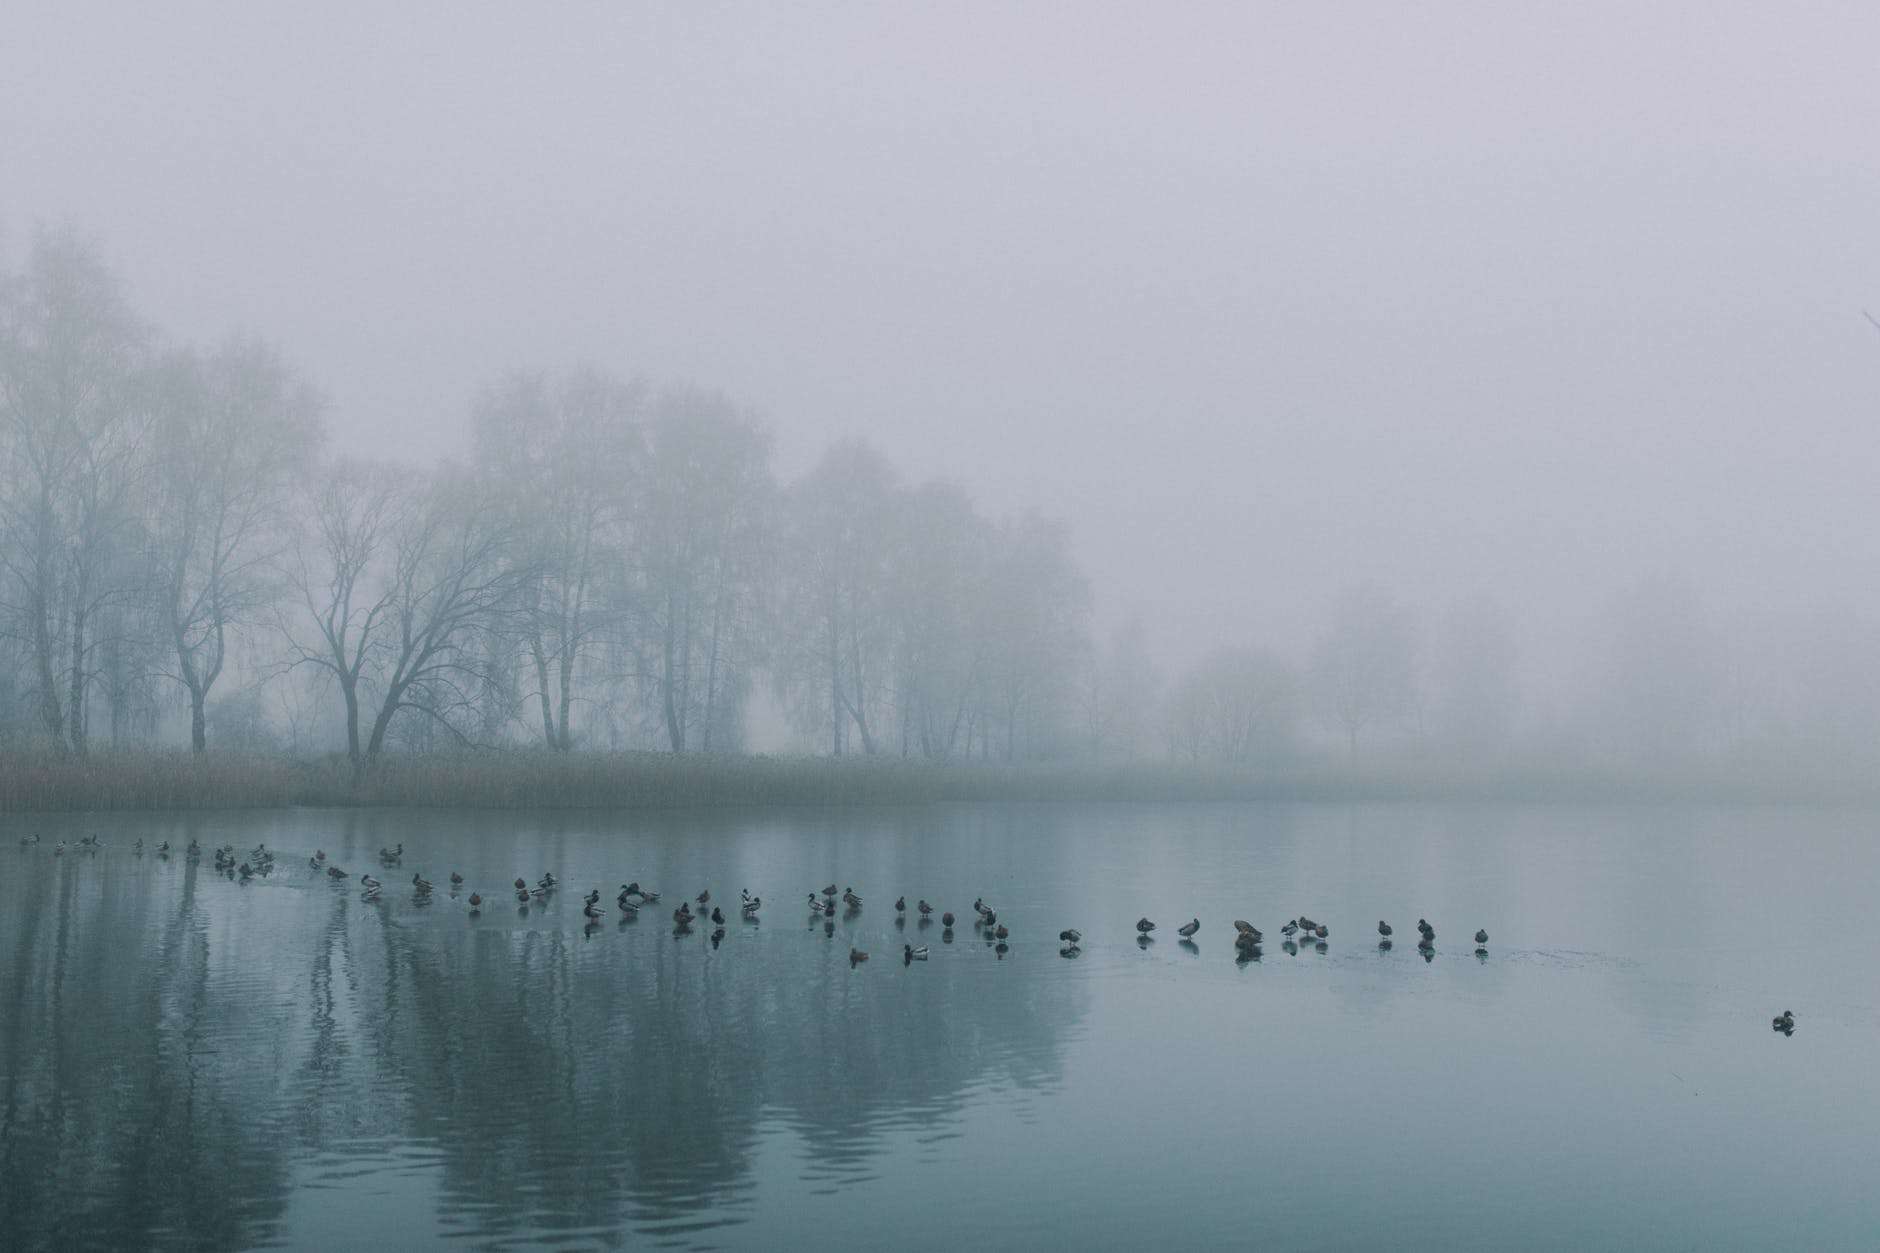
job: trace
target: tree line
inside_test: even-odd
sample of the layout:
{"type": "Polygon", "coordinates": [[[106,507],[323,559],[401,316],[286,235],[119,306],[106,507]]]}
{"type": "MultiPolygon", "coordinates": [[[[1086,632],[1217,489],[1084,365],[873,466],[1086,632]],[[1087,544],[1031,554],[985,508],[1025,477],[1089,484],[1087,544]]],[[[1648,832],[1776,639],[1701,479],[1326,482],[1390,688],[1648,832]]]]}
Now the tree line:
{"type": "Polygon", "coordinates": [[[483,387],[469,413],[469,455],[423,468],[333,452],[326,441],[320,395],[273,345],[238,337],[208,349],[170,344],[138,314],[94,244],[69,231],[41,231],[0,292],[0,577],[0,689],[7,733],[83,755],[101,737],[116,746],[154,736],[168,709],[187,706],[190,745],[203,752],[218,721],[226,738],[250,744],[300,722],[327,728],[361,770],[393,747],[538,743],[716,752],[740,750],[754,684],[765,680],[801,735],[831,752],[1019,760],[1063,751],[1092,600],[1062,527],[1036,515],[988,518],[958,486],[907,482],[865,441],[840,441],[794,483],[777,478],[770,433],[750,412],[710,389],[655,386],[596,368],[502,374],[483,387]]]}
{"type": "Polygon", "coordinates": [[[1335,596],[1306,655],[1292,660],[1248,637],[1165,675],[1139,620],[1095,630],[1092,592],[1062,524],[1029,512],[991,517],[954,483],[909,481],[866,440],[837,441],[801,476],[780,478],[767,426],[724,394],[585,369],[497,374],[469,405],[465,457],[422,467],[340,453],[326,437],[322,396],[275,345],[239,335],[207,348],[172,343],[138,313],[96,245],[71,230],[40,230],[16,269],[0,272],[0,743],[52,745],[65,752],[179,741],[310,753],[342,749],[358,773],[388,752],[496,745],[734,753],[745,749],[754,702],[782,715],[805,751],[938,761],[1168,758],[1240,769],[1319,755],[1355,765],[1369,754],[1444,751],[1466,759],[1678,758],[1751,751],[1868,766],[1880,758],[1880,659],[1873,622],[1853,609],[1791,607],[1794,619],[1755,636],[1711,619],[1695,589],[1673,577],[1625,587],[1588,635],[1590,654],[1552,693],[1535,692],[1509,616],[1490,598],[1465,601],[1428,625],[1381,586],[1353,586],[1335,596]]]}

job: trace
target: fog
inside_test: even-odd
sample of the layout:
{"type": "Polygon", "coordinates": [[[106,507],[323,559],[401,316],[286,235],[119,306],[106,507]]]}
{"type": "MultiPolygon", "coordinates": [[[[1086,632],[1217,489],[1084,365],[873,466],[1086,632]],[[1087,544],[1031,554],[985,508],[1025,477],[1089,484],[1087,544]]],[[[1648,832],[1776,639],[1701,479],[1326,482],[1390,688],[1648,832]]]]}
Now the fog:
{"type": "MultiPolygon", "coordinates": [[[[47,232],[75,231],[166,351],[251,337],[277,352],[282,382],[316,391],[325,443],[307,456],[500,464],[478,437],[504,389],[533,376],[551,392],[596,374],[634,393],[636,439],[693,399],[749,436],[770,470],[727,499],[792,498],[818,468],[907,490],[942,481],[970,503],[869,496],[886,518],[958,518],[1011,567],[943,566],[976,592],[940,596],[940,566],[898,562],[939,606],[969,603],[1014,622],[1016,569],[1049,612],[1007,638],[999,661],[949,659],[916,683],[903,630],[848,693],[876,710],[814,730],[809,627],[788,631],[791,580],[752,594],[734,740],[751,747],[900,751],[920,741],[913,703],[991,709],[1020,690],[1049,715],[1005,714],[981,754],[1093,751],[1262,759],[1302,745],[1357,758],[1364,742],[1532,743],[1550,752],[1848,751],[1867,761],[1880,726],[1880,528],[1874,504],[1880,397],[1880,183],[1880,16],[1861,6],[1356,7],[1186,6],[1175,12],[1089,5],[471,10],[465,6],[322,6],[301,11],[70,5],[9,13],[0,51],[0,255],[17,278],[47,232]],[[1032,661],[1070,657],[1039,696],[1032,661]],[[1091,731],[1126,706],[1127,736],[1091,731]]],[[[633,626],[610,740],[598,712],[563,743],[677,745],[668,695],[688,682],[643,663],[681,603],[630,579],[633,626]]],[[[294,628],[273,609],[242,614],[227,692],[307,681],[278,667],[294,628]]],[[[554,742],[556,709],[457,721],[458,733],[554,742]]],[[[150,734],[188,742],[187,683],[171,682],[150,734]]],[[[42,694],[29,674],[10,688],[8,722],[29,735],[42,694]]],[[[342,748],[329,690],[308,689],[324,720],[305,746],[342,748]]],[[[825,479],[821,534],[861,508],[825,479]]],[[[17,586],[4,599],[15,649],[30,653],[17,586]]],[[[881,620],[934,622],[910,591],[881,620]]],[[[280,690],[265,688],[275,734],[290,721],[280,690]]]]}

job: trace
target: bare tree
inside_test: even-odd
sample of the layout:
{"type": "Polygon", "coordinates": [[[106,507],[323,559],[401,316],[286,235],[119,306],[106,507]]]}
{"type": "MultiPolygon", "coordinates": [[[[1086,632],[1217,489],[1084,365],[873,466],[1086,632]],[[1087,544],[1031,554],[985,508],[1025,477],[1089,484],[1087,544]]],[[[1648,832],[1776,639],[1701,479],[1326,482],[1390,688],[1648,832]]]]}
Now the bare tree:
{"type": "Polygon", "coordinates": [[[169,675],[186,690],[190,701],[192,750],[206,749],[206,710],[209,694],[228,661],[229,636],[256,619],[273,593],[275,561],[283,542],[286,500],[296,476],[304,471],[318,440],[318,400],[266,344],[237,339],[205,358],[192,353],[178,353],[163,367],[156,430],[150,537],[175,669],[169,675]]]}
{"type": "Polygon", "coordinates": [[[134,495],[143,470],[145,414],[135,384],[146,331],[130,311],[115,277],[88,243],[69,231],[37,235],[24,272],[6,284],[0,304],[0,422],[4,422],[4,473],[0,477],[0,525],[4,530],[6,628],[29,650],[42,729],[49,739],[82,755],[87,748],[87,693],[94,673],[98,618],[106,607],[130,594],[136,586],[134,495]]]}
{"type": "Polygon", "coordinates": [[[604,571],[617,563],[626,538],[627,513],[639,475],[643,389],[594,370],[581,370],[558,382],[540,374],[512,374],[486,390],[473,416],[477,462],[486,481],[506,484],[518,540],[511,558],[532,573],[515,588],[523,609],[514,619],[535,677],[534,693],[546,745],[564,751],[573,746],[571,714],[583,671],[621,607],[600,594],[604,571]]]}
{"type": "Polygon", "coordinates": [[[1314,685],[1325,717],[1345,736],[1349,760],[1355,764],[1360,736],[1367,729],[1412,713],[1416,700],[1416,643],[1414,625],[1409,613],[1383,588],[1366,584],[1345,589],[1334,598],[1327,626],[1314,646],[1312,672],[1314,685]]]}
{"type": "Polygon", "coordinates": [[[405,514],[412,506],[407,471],[391,465],[342,459],[328,466],[305,495],[302,520],[286,552],[282,568],[293,602],[277,607],[277,624],[288,653],[287,668],[311,667],[331,676],[343,702],[348,756],[357,774],[366,763],[361,736],[362,683],[392,611],[395,585],[382,569],[405,514]]]}
{"type": "Polygon", "coordinates": [[[1171,750],[1193,761],[1210,759],[1231,765],[1244,765],[1263,759],[1270,761],[1292,752],[1299,707],[1296,679],[1289,665],[1270,653],[1250,648],[1226,648],[1211,653],[1183,675],[1170,693],[1167,722],[1171,750]]]}

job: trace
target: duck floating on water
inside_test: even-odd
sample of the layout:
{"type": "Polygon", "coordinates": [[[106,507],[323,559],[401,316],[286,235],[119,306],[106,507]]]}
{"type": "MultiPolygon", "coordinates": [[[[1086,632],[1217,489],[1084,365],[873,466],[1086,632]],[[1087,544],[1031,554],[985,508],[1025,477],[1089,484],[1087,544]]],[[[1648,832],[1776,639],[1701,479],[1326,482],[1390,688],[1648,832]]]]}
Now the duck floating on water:
{"type": "Polygon", "coordinates": [[[1774,1018],[1772,1022],[1773,1030],[1785,1033],[1791,1033],[1795,1025],[1795,1020],[1792,1011],[1785,1009],[1782,1013],[1774,1018]]]}
{"type": "Polygon", "coordinates": [[[1152,932],[1156,929],[1156,924],[1145,916],[1137,920],[1136,929],[1139,934],[1146,935],[1152,932]]]}
{"type": "Polygon", "coordinates": [[[1073,945],[1078,944],[1081,940],[1081,933],[1075,929],[1065,929],[1058,934],[1060,940],[1073,945]]]}
{"type": "Polygon", "coordinates": [[[1394,934],[1392,927],[1386,921],[1380,920],[1377,925],[1377,929],[1379,936],[1388,939],[1394,934]]]}
{"type": "Polygon", "coordinates": [[[929,915],[933,912],[933,907],[923,899],[917,901],[917,908],[919,913],[924,916],[929,915]]]}
{"type": "Polygon", "coordinates": [[[852,966],[859,964],[868,960],[869,954],[866,952],[852,947],[849,954],[849,959],[852,966]]]}
{"type": "Polygon", "coordinates": [[[1185,939],[1192,938],[1200,929],[1198,918],[1194,918],[1188,923],[1177,928],[1178,935],[1185,939]]]}
{"type": "Polygon", "coordinates": [[[906,904],[904,896],[897,896],[894,906],[897,913],[906,913],[906,904]]]}

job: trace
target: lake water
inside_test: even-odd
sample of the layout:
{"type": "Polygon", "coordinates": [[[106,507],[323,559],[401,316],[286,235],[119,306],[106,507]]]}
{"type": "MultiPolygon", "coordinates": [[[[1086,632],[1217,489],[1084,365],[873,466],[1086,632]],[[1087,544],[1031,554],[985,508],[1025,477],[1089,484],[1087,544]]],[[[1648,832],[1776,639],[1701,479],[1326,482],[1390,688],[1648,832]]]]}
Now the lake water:
{"type": "Polygon", "coordinates": [[[1433,806],[989,806],[656,815],[297,811],[7,819],[0,831],[0,1243],[13,1247],[971,1247],[1606,1248],[1873,1248],[1879,1240],[1880,857],[1871,813],[1839,810],[1433,806]],[[717,902],[760,893],[762,922],[674,934],[669,908],[708,886],[717,902]],[[281,853],[274,875],[243,886],[212,871],[208,849],[261,842],[281,853]],[[305,868],[313,848],[388,881],[381,904],[305,868]],[[811,921],[804,897],[833,880],[865,896],[861,912],[811,921]],[[899,893],[962,915],[954,934],[895,920],[899,893]],[[1303,912],[1329,925],[1326,949],[1283,950],[1279,924],[1303,912]],[[565,886],[547,905],[518,911],[510,881],[550,869],[565,886]],[[665,892],[637,921],[619,922],[613,895],[630,878],[665,892]],[[1001,955],[967,922],[982,895],[1013,932],[1001,955]],[[205,846],[202,862],[132,855],[136,836],[205,846]],[[1233,918],[1267,930],[1259,961],[1235,961],[1233,918]],[[477,918],[447,892],[452,868],[492,898],[477,918]],[[415,905],[406,879],[418,869],[439,884],[433,905],[415,905]],[[584,928],[580,900],[600,887],[606,924],[584,928]],[[95,830],[107,843],[96,855],[51,848],[95,830]],[[403,840],[403,873],[378,869],[376,849],[403,840]],[[1058,955],[1064,927],[1085,932],[1081,958],[1058,955]],[[1428,959],[1414,945],[1419,915],[1438,928],[1428,959]],[[904,942],[929,945],[930,961],[904,965],[904,942]],[[1798,1016],[1791,1038],[1769,1028],[1784,1007],[1798,1016]],[[1394,950],[1378,950],[1377,919],[1396,926],[1394,950]],[[1160,927],[1139,946],[1133,924],[1145,913],[1160,927]],[[1174,934],[1192,916],[1203,924],[1194,946],[1174,934]]]}

